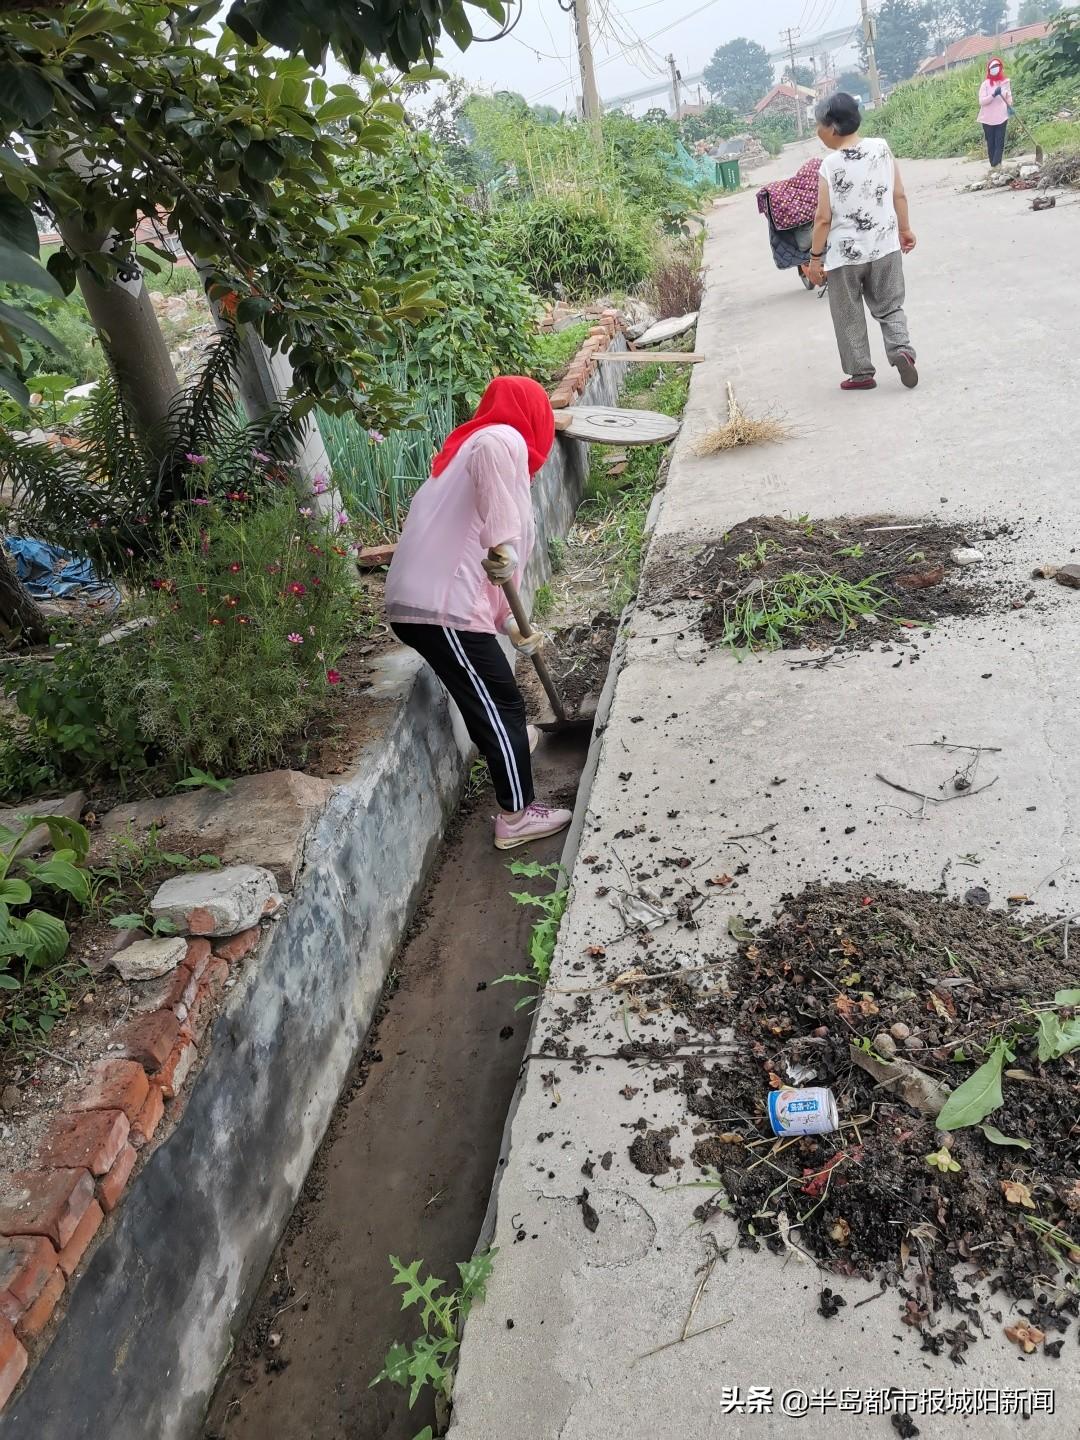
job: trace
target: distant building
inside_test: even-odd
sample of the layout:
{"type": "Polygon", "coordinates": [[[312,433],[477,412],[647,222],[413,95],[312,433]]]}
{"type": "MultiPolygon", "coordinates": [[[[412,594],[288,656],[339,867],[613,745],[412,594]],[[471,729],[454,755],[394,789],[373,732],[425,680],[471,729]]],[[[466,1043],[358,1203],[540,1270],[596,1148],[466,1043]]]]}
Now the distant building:
{"type": "Polygon", "coordinates": [[[788,82],[776,85],[755,104],[752,114],[752,119],[759,119],[767,115],[788,115],[795,118],[798,106],[802,107],[804,115],[817,99],[817,93],[814,89],[788,82]]]}
{"type": "Polygon", "coordinates": [[[995,54],[1001,54],[1027,44],[1044,42],[1050,37],[1050,25],[1047,21],[1016,28],[991,37],[980,35],[969,36],[955,42],[946,48],[942,54],[923,61],[916,73],[920,76],[938,74],[995,54]]]}
{"type": "Polygon", "coordinates": [[[709,107],[703,103],[689,102],[683,102],[679,107],[678,113],[675,118],[679,121],[697,117],[703,115],[709,107]]]}

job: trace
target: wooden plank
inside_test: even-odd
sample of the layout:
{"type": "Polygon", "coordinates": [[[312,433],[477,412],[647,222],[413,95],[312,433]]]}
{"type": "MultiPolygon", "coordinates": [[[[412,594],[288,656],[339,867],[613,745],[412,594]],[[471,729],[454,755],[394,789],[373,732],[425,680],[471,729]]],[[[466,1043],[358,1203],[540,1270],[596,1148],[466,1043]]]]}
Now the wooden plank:
{"type": "Polygon", "coordinates": [[[643,363],[682,363],[695,364],[703,362],[706,357],[703,353],[639,351],[628,350],[623,352],[604,352],[595,357],[602,363],[632,362],[643,363]]]}

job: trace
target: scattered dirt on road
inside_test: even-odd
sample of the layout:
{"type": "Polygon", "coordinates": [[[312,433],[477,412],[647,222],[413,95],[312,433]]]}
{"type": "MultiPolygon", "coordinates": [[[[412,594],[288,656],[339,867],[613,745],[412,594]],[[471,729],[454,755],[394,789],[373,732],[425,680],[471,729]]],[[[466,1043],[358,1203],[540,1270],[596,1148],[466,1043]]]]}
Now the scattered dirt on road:
{"type": "Polygon", "coordinates": [[[841,1275],[879,1278],[900,1290],[902,1321],[922,1332],[924,1349],[959,1357],[982,1324],[973,1286],[998,1299],[1002,1326],[1027,1325],[1050,1354],[1080,1305],[1080,1131],[1075,1121],[1080,1048],[1080,1001],[1075,964],[1066,957],[1066,924],[1034,917],[1025,897],[1014,897],[1009,911],[989,911],[977,889],[963,902],[873,879],[837,885],[814,885],[786,900],[777,920],[742,942],[721,995],[711,972],[703,1000],[687,983],[666,981],[668,1002],[698,1031],[717,1037],[734,1033],[741,1057],[733,1067],[690,1060],[678,1073],[698,1142],[692,1159],[717,1179],[717,1194],[697,1210],[699,1218],[730,1208],[744,1245],[788,1256],[801,1251],[841,1275]],[[764,1111],[768,1092],[788,1086],[829,1086],[836,1097],[842,1128],[829,1135],[774,1139],[764,1111]],[[945,1134],[934,1123],[941,1100],[997,1055],[1001,1065],[971,1085],[984,1099],[967,1107],[970,1123],[945,1134]],[[949,1311],[965,1319],[942,1329],[949,1311]]]}
{"type": "MultiPolygon", "coordinates": [[[[514,1012],[522,988],[489,983],[501,974],[521,971],[535,914],[511,900],[509,892],[530,886],[508,875],[507,857],[491,848],[492,797],[486,789],[466,803],[448,835],[442,857],[388,982],[382,1006],[340,1102],[211,1408],[205,1432],[207,1440],[409,1440],[436,1416],[426,1393],[409,1412],[407,1391],[385,1383],[369,1389],[392,1343],[417,1335],[412,1312],[402,1313],[388,1257],[423,1258],[426,1270],[449,1280],[476,1245],[496,1168],[501,1137],[529,1033],[528,1015],[514,1012]]],[[[557,804],[572,804],[584,755],[585,739],[545,739],[535,758],[538,791],[557,804]]],[[[517,858],[556,859],[563,836],[517,853],[517,858]]]]}
{"type": "Polygon", "coordinates": [[[648,567],[643,602],[654,610],[672,602],[702,601],[701,630],[708,643],[743,645],[745,611],[761,612],[756,648],[869,648],[909,629],[929,627],[945,616],[978,614],[1009,607],[1013,598],[979,580],[986,561],[964,568],[952,559],[954,551],[976,548],[985,555],[989,544],[1008,534],[1008,529],[986,530],[882,516],[823,519],[756,516],[687,554],[661,545],[648,567]]]}

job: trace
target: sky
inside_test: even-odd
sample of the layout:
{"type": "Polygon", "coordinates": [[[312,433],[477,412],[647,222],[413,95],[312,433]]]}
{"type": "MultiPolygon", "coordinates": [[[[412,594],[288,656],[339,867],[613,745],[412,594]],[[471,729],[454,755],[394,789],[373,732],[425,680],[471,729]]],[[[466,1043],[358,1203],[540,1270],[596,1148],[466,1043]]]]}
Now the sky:
{"type": "MultiPolygon", "coordinates": [[[[734,0],[590,0],[597,82],[602,101],[667,78],[666,56],[672,52],[683,75],[699,74],[717,47],[742,35],[772,50],[780,47],[780,30],[794,26],[806,38],[858,23],[858,0],[734,0]]],[[[523,15],[513,33],[492,44],[473,44],[464,54],[448,43],[441,64],[479,88],[516,90],[531,101],[572,111],[579,88],[573,18],[561,8],[559,0],[523,0],[523,15]]],[[[468,7],[477,34],[492,33],[497,27],[475,6],[468,7]]],[[[633,108],[666,103],[662,96],[633,108]]]]}

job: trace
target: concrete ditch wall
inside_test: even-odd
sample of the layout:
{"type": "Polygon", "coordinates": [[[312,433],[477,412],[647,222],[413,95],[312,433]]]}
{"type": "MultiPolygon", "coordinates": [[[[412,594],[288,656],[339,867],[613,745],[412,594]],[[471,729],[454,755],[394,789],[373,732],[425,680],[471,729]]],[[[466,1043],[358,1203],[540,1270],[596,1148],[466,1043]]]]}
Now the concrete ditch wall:
{"type": "MultiPolygon", "coordinates": [[[[149,1158],[82,1274],[48,1348],[0,1420],[2,1440],[188,1440],[198,1434],[217,1380],[296,1199],[372,1019],[387,974],[461,791],[469,745],[433,674],[408,652],[390,652],[372,694],[385,710],[385,723],[357,757],[351,776],[336,789],[309,839],[293,897],[215,1024],[212,1044],[175,1130],[149,1158]]],[[[527,602],[550,576],[549,543],[567,533],[581,498],[588,465],[587,446],[562,440],[533,486],[538,537],[525,582],[527,602]]],[[[590,405],[616,403],[622,366],[601,366],[581,398],[590,405]]]]}

